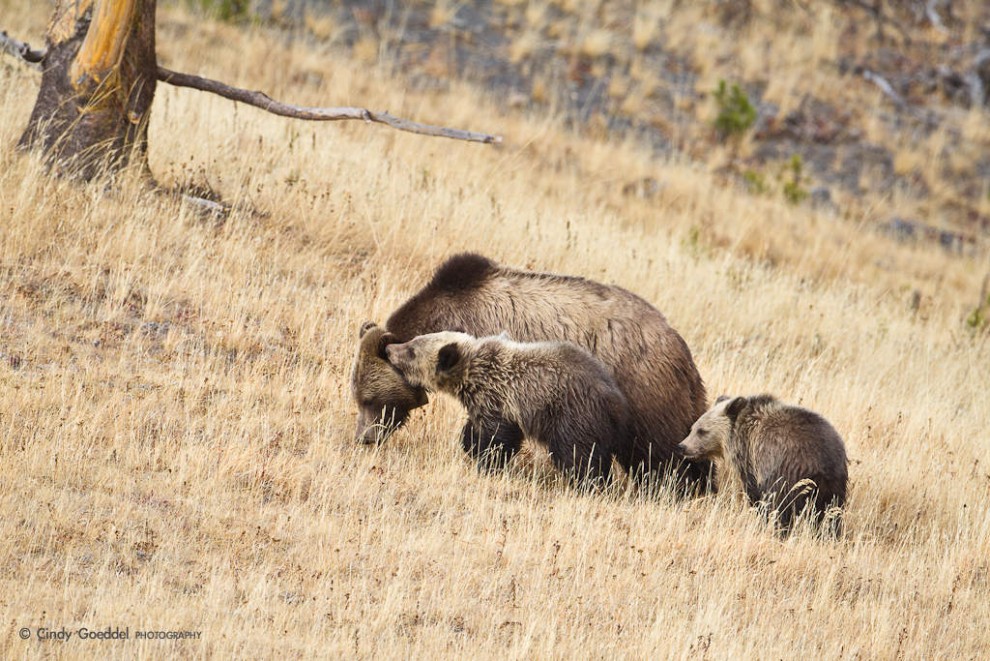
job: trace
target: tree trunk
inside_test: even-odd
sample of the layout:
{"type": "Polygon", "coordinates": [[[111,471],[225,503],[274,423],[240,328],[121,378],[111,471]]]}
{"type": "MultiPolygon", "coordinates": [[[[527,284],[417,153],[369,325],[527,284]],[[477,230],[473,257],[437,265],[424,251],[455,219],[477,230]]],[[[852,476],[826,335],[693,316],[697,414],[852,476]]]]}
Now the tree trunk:
{"type": "Polygon", "coordinates": [[[147,159],[147,126],[157,79],[157,64],[155,50],[155,0],[56,0],[56,8],[46,38],[48,49],[42,63],[43,71],[40,90],[26,130],[20,140],[20,146],[41,149],[49,162],[60,170],[89,180],[102,171],[116,171],[133,162],[149,174],[147,159]]]}

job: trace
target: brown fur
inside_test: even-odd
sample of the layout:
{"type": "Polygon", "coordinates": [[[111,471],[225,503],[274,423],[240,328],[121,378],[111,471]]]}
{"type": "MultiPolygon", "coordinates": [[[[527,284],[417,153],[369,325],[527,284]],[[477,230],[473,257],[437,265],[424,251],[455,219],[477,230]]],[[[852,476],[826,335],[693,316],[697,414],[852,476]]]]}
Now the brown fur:
{"type": "MultiPolygon", "coordinates": [[[[695,422],[689,435],[680,445],[687,459],[696,460],[715,460],[721,464],[719,475],[738,477],[752,505],[763,504],[775,514],[784,531],[790,530],[794,517],[807,507],[816,522],[822,522],[829,507],[842,507],[845,502],[848,476],[845,446],[840,436],[828,421],[812,411],[782,403],[769,394],[751,397],[719,398],[715,405],[695,422]]],[[[837,515],[828,519],[832,533],[841,534],[841,521],[837,515]]]]}
{"type": "Polygon", "coordinates": [[[569,342],[516,343],[505,336],[478,338],[462,333],[446,331],[417,337],[404,344],[389,344],[386,355],[411,385],[454,395],[467,408],[469,418],[461,436],[464,449],[484,467],[501,467],[519,451],[523,437],[528,437],[546,446],[559,470],[586,485],[597,486],[608,483],[613,455],[628,445],[629,405],[606,367],[587,351],[569,342]]]}
{"type": "Polygon", "coordinates": [[[395,369],[388,363],[385,354],[386,347],[396,338],[375,324],[365,323],[360,332],[360,340],[351,376],[352,392],[359,408],[358,429],[370,435],[379,427],[389,429],[401,426],[405,421],[410,411],[426,404],[428,400],[424,390],[410,388],[395,369]]]}
{"type": "MultiPolygon", "coordinates": [[[[382,336],[386,343],[407,341],[416,336],[444,330],[460,330],[480,337],[505,331],[516,341],[568,340],[588,350],[611,370],[613,377],[630,404],[632,435],[631,445],[616,456],[623,468],[637,475],[656,474],[675,466],[691,485],[708,479],[709,464],[682,464],[677,445],[706,407],[705,389],[687,345],[656,308],[625,289],[575,277],[510,269],[476,254],[455,255],[440,266],[431,281],[390,316],[382,336]]],[[[366,443],[384,439],[407,418],[410,409],[390,398],[395,391],[408,388],[379,352],[361,350],[354,370],[353,391],[362,409],[357,436],[366,443]]],[[[374,344],[364,336],[362,343],[374,344]]]]}

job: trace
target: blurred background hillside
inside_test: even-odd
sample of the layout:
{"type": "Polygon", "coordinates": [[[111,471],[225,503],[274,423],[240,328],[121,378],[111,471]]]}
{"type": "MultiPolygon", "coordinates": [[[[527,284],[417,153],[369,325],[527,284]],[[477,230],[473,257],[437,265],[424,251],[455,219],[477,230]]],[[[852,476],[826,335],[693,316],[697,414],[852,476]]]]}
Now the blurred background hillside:
{"type": "MultiPolygon", "coordinates": [[[[290,35],[348,50],[355,60],[382,66],[418,89],[448,89],[454,79],[469,81],[506,107],[552,112],[589,137],[632,136],[663,156],[683,155],[706,166],[726,184],[864,221],[868,228],[907,242],[932,242],[952,252],[982,252],[990,234],[990,3],[952,0],[832,0],[817,2],[782,0],[612,2],[544,1],[425,2],[277,0],[182,0],[224,20],[281,27],[290,35]]],[[[625,194],[656,196],[665,182],[649,178],[622,183],[625,194]]]]}

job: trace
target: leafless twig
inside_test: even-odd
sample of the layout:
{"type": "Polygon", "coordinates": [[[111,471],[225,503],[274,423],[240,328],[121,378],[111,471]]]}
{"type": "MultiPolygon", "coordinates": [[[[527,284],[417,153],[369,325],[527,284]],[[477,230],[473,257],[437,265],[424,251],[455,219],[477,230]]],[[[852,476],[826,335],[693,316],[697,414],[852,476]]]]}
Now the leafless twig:
{"type": "Polygon", "coordinates": [[[888,80],[881,75],[868,69],[857,67],[856,70],[864,79],[872,83],[886,96],[892,101],[898,110],[929,126],[936,126],[938,123],[938,117],[936,112],[926,112],[915,107],[909,104],[904,97],[897,92],[888,80]]]}
{"type": "Polygon", "coordinates": [[[986,91],[980,74],[980,70],[987,61],[990,61],[990,49],[984,49],[979,52],[975,58],[970,71],[965,77],[970,92],[971,106],[975,108],[984,105],[986,101],[986,91]]]}
{"type": "Polygon", "coordinates": [[[40,64],[46,55],[46,51],[40,51],[32,49],[30,45],[26,43],[9,36],[6,31],[0,31],[0,49],[36,67],[40,67],[40,64]]]}
{"type": "Polygon", "coordinates": [[[935,29],[943,33],[948,32],[948,30],[942,21],[935,7],[940,3],[940,0],[929,0],[925,4],[925,14],[929,21],[935,29]]]}
{"type": "MultiPolygon", "coordinates": [[[[273,99],[263,92],[237,88],[222,82],[195,75],[176,72],[159,66],[157,70],[157,80],[176,86],[191,88],[216,94],[225,98],[257,107],[273,114],[302,120],[319,121],[359,120],[384,124],[398,130],[424,135],[488,144],[498,144],[502,142],[502,136],[425,124],[397,117],[385,111],[379,112],[357,107],[307,107],[284,103],[273,99]]],[[[46,52],[32,49],[29,45],[11,37],[5,31],[0,33],[0,48],[30,64],[37,66],[44,59],[46,52]]]]}
{"type": "Polygon", "coordinates": [[[425,135],[492,144],[499,144],[502,140],[501,136],[493,135],[419,123],[394,116],[386,112],[378,112],[356,107],[307,107],[288,104],[274,100],[263,92],[246,90],[217,81],[194,75],[176,72],[158,66],[158,79],[168,84],[210,92],[232,100],[248,104],[278,115],[298,119],[318,121],[360,120],[385,124],[399,130],[425,135]]]}
{"type": "Polygon", "coordinates": [[[202,211],[209,214],[220,217],[226,217],[230,212],[232,208],[229,204],[217,202],[205,198],[183,193],[180,198],[185,202],[196,207],[202,211]]]}
{"type": "Polygon", "coordinates": [[[863,69],[861,74],[863,78],[877,86],[888,98],[890,98],[899,109],[904,109],[907,105],[905,100],[884,77],[868,69],[863,69]]]}

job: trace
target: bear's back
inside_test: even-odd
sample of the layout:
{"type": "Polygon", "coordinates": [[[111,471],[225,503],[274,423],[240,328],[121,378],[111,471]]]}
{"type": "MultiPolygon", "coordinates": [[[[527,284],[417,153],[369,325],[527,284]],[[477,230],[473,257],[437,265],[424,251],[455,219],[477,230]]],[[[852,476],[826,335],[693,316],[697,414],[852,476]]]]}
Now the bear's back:
{"type": "Polygon", "coordinates": [[[845,499],[847,478],[847,459],[844,442],[833,426],[818,413],[796,406],[773,401],[753,408],[746,420],[739,421],[740,429],[746,430],[745,442],[749,445],[749,454],[753,471],[762,488],[766,489],[774,485],[785,490],[800,480],[809,479],[814,481],[824,501],[835,498],[841,506],[845,499]]]}
{"type": "MultiPolygon", "coordinates": [[[[417,335],[444,330],[460,330],[479,337],[507,331],[514,340],[525,341],[567,340],[585,348],[606,365],[629,404],[634,439],[618,459],[626,469],[638,470],[640,464],[651,470],[676,457],[676,445],[687,435],[694,420],[706,410],[705,389],[688,346],[657,309],[642,298],[620,287],[606,285],[578,277],[508,269],[477,255],[463,255],[452,258],[440,267],[429,284],[400,307],[387,321],[388,330],[404,342],[417,335]]],[[[708,466],[694,463],[686,468],[690,479],[703,479],[708,473],[708,466]]]]}

